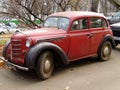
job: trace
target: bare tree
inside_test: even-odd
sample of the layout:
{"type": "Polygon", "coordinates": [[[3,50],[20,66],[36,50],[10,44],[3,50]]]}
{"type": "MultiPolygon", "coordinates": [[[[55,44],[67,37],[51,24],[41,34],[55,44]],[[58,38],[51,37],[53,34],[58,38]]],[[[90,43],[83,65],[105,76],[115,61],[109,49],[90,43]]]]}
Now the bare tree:
{"type": "Polygon", "coordinates": [[[70,0],[71,9],[72,7],[74,11],[75,10],[77,11],[84,10],[88,10],[87,6],[88,8],[88,0],[84,1],[85,0],[70,0]]]}
{"type": "Polygon", "coordinates": [[[120,0],[107,0],[114,5],[117,9],[118,12],[120,9],[120,0]]]}
{"type": "Polygon", "coordinates": [[[107,16],[108,12],[108,6],[110,6],[110,3],[109,5],[107,0],[99,0],[99,2],[102,8],[100,8],[100,9],[105,16],[107,16]]]}
{"type": "Polygon", "coordinates": [[[3,0],[1,1],[0,2],[1,4],[2,2],[2,8],[6,9],[6,11],[0,11],[0,14],[4,15],[5,17],[5,15],[10,18],[12,17],[17,18],[21,20],[25,23],[30,26],[34,25],[35,26],[39,26],[36,24],[36,20],[38,20],[43,21],[43,15],[47,15],[51,14],[51,6],[50,1],[46,2],[44,1],[46,0],[3,0]]]}
{"type": "Polygon", "coordinates": [[[52,0],[54,4],[55,3],[57,6],[59,11],[65,11],[69,8],[72,10],[78,11],[87,9],[88,4],[88,0],[87,1],[81,0],[52,0]]]}
{"type": "Polygon", "coordinates": [[[91,11],[96,12],[98,11],[98,4],[99,0],[92,0],[92,2],[91,11]]]}
{"type": "Polygon", "coordinates": [[[69,7],[72,10],[77,10],[75,11],[82,10],[88,10],[89,8],[89,3],[90,1],[92,5],[91,6],[91,11],[97,12],[98,8],[98,5],[99,1],[104,1],[102,8],[104,9],[103,11],[106,15],[108,11],[108,9],[107,9],[108,7],[103,7],[107,5],[107,1],[111,2],[112,4],[117,5],[118,8],[119,6],[120,5],[115,2],[116,0],[87,0],[86,1],[82,0],[0,0],[1,6],[1,7],[5,9],[4,10],[0,10],[0,14],[5,16],[9,18],[16,18],[21,20],[25,23],[30,26],[39,26],[36,24],[36,20],[38,20],[43,21],[45,17],[52,13],[60,11],[66,11],[69,7]]]}
{"type": "Polygon", "coordinates": [[[40,12],[38,12],[41,19],[44,20],[45,16],[47,16],[51,14],[52,12],[53,14],[53,9],[52,11],[53,6],[53,2],[50,1],[52,0],[38,0],[37,3],[38,8],[36,9],[40,12]]]}
{"type": "Polygon", "coordinates": [[[70,3],[70,0],[52,0],[52,2],[58,6],[59,11],[66,11],[67,8],[70,3]]]}

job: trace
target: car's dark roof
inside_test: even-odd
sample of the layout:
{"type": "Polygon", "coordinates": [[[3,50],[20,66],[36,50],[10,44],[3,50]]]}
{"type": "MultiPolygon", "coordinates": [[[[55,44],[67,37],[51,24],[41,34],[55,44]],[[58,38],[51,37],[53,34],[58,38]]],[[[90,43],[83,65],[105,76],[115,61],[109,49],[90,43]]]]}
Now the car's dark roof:
{"type": "Polygon", "coordinates": [[[86,16],[86,17],[90,16],[103,17],[105,18],[106,17],[102,14],[94,12],[82,11],[68,11],[66,12],[60,12],[49,15],[52,16],[61,16],[71,18],[77,17],[81,17],[86,16]]]}

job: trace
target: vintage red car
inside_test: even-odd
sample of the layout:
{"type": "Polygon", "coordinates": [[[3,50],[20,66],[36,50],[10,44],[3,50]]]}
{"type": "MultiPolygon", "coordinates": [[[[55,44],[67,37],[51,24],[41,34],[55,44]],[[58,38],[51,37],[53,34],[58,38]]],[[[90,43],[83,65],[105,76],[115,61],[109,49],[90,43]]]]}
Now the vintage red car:
{"type": "Polygon", "coordinates": [[[71,12],[61,12],[53,14],[47,17],[44,23],[43,27],[35,30],[31,30],[18,33],[13,35],[4,47],[3,52],[4,62],[8,65],[12,67],[16,67],[17,69],[28,70],[35,70],[37,74],[38,77],[42,79],[46,79],[50,77],[53,73],[54,67],[57,63],[69,64],[69,62],[93,56],[97,56],[99,60],[101,60],[105,61],[109,59],[111,54],[112,49],[115,45],[113,38],[113,35],[109,25],[105,17],[101,14],[100,14],[93,12],[73,11],[69,11],[71,12]]]}

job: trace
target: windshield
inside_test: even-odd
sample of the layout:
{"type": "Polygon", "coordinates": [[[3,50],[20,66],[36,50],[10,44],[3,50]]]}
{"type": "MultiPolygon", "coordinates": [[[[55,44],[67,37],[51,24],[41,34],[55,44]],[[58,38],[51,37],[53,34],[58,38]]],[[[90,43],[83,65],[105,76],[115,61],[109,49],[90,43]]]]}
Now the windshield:
{"type": "Polygon", "coordinates": [[[44,24],[45,28],[46,26],[49,27],[56,27],[61,29],[66,30],[69,24],[69,20],[70,21],[68,18],[62,17],[49,17],[45,20],[44,24]]]}

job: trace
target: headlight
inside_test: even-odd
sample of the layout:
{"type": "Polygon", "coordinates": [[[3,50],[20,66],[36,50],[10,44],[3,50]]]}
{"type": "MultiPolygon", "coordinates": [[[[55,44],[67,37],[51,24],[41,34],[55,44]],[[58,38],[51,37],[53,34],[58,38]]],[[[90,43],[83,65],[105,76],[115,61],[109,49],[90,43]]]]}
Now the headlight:
{"type": "Polygon", "coordinates": [[[30,47],[31,45],[31,44],[30,40],[26,40],[26,47],[30,47]]]}

